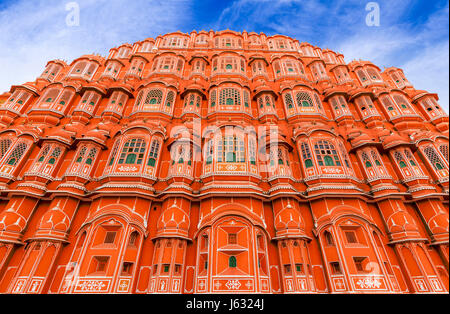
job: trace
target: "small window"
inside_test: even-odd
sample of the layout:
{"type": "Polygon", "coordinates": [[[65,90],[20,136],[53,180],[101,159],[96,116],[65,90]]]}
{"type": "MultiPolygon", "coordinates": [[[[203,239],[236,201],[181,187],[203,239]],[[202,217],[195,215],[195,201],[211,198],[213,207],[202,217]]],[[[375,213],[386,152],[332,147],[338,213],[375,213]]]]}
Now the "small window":
{"type": "Polygon", "coordinates": [[[139,234],[135,231],[130,234],[129,242],[129,246],[135,246],[137,241],[138,235],[139,234]]]}
{"type": "Polygon", "coordinates": [[[170,265],[169,264],[165,264],[164,266],[163,264],[163,271],[164,273],[168,273],[170,268],[170,265]]]}
{"type": "Polygon", "coordinates": [[[123,264],[122,271],[122,275],[131,275],[133,266],[133,263],[129,262],[124,262],[123,264]]]}
{"type": "Polygon", "coordinates": [[[229,267],[232,268],[236,268],[237,266],[237,260],[235,256],[230,256],[229,259],[229,267]]]}
{"type": "Polygon", "coordinates": [[[228,244],[237,244],[237,235],[235,234],[228,234],[228,244]]]}
{"type": "Polygon", "coordinates": [[[332,262],[330,263],[332,274],[342,274],[339,262],[332,262]]]}
{"type": "Polygon", "coordinates": [[[358,243],[357,236],[356,238],[356,233],[353,231],[346,231],[345,234],[347,241],[347,243],[354,244],[358,243]]]}
{"type": "Polygon", "coordinates": [[[327,245],[330,246],[334,246],[334,243],[333,238],[331,233],[327,231],[325,231],[324,234],[326,242],[327,245]]]}
{"type": "Polygon", "coordinates": [[[96,256],[95,259],[97,263],[96,272],[105,272],[107,268],[108,260],[109,262],[109,257],[103,256],[96,256]]]}
{"type": "Polygon", "coordinates": [[[285,274],[291,274],[291,265],[284,265],[284,270],[285,274]]]}
{"type": "Polygon", "coordinates": [[[174,271],[175,275],[180,275],[181,273],[181,265],[177,265],[179,264],[175,265],[174,271]]]}
{"type": "Polygon", "coordinates": [[[106,234],[104,242],[106,244],[113,244],[115,240],[116,234],[118,232],[113,232],[110,231],[106,232],[106,234]]]}
{"type": "Polygon", "coordinates": [[[296,272],[300,274],[303,274],[304,273],[303,264],[296,264],[296,272]]]}
{"type": "Polygon", "coordinates": [[[356,268],[358,272],[366,272],[365,267],[365,266],[367,263],[367,257],[353,257],[354,263],[356,268]]]}

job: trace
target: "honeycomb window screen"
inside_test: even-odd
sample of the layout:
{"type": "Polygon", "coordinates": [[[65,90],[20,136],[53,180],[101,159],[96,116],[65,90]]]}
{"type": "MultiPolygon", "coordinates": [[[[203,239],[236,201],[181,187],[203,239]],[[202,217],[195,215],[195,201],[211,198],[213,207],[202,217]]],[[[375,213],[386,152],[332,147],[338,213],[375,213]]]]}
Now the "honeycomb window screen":
{"type": "Polygon", "coordinates": [[[341,166],[341,163],[339,157],[335,148],[334,145],[325,140],[321,140],[316,143],[314,147],[317,160],[319,166],[341,166]]]}
{"type": "Polygon", "coordinates": [[[440,145],[439,146],[439,150],[442,154],[448,163],[449,161],[449,146],[446,144],[442,144],[440,145]]]}
{"type": "Polygon", "coordinates": [[[117,139],[115,143],[112,150],[110,158],[108,164],[108,166],[112,166],[114,162],[118,152],[120,143],[120,139],[117,139]]]}
{"type": "Polygon", "coordinates": [[[411,166],[417,166],[417,163],[415,159],[411,153],[408,149],[405,149],[404,152],[406,159],[408,159],[411,166]]]}
{"type": "Polygon", "coordinates": [[[344,164],[347,168],[351,169],[351,165],[349,157],[346,149],[344,145],[343,145],[340,141],[338,145],[341,156],[344,162],[344,164]]]}
{"type": "Polygon", "coordinates": [[[300,107],[305,108],[309,108],[314,107],[314,103],[312,99],[310,94],[307,92],[300,92],[296,94],[296,96],[297,106],[300,107]]]}
{"type": "Polygon", "coordinates": [[[263,61],[254,61],[252,65],[252,71],[254,75],[259,74],[266,74],[266,69],[264,65],[263,61]]]}
{"type": "Polygon", "coordinates": [[[120,155],[118,164],[135,164],[140,165],[142,164],[146,148],[146,144],[143,138],[134,138],[127,141],[124,145],[122,149],[121,155],[120,155]]]}
{"type": "Polygon", "coordinates": [[[62,152],[62,149],[59,147],[55,147],[52,152],[47,162],[48,164],[52,164],[52,165],[56,163],[56,162],[60,156],[62,152]]]}
{"type": "Polygon", "coordinates": [[[403,95],[400,95],[396,94],[392,96],[397,105],[402,111],[407,110],[411,110],[411,107],[409,103],[403,95]]]}
{"type": "Polygon", "coordinates": [[[82,162],[85,155],[87,151],[87,146],[83,145],[80,149],[76,159],[75,158],[75,163],[80,163],[82,162]]]}
{"type": "Polygon", "coordinates": [[[44,146],[41,150],[41,152],[37,160],[38,163],[40,163],[44,161],[46,157],[50,150],[51,146],[51,145],[48,144],[44,146]]]}
{"type": "Polygon", "coordinates": [[[82,62],[77,62],[72,69],[70,73],[72,75],[82,75],[88,63],[85,61],[80,61],[82,62]]]}
{"type": "Polygon", "coordinates": [[[321,111],[322,111],[322,103],[319,96],[317,95],[319,94],[313,93],[314,98],[318,109],[321,111]]]}
{"type": "MultiPolygon", "coordinates": [[[[139,107],[140,106],[144,96],[145,91],[143,90],[141,91],[140,91],[136,99],[135,106],[135,107],[139,107]]],[[[111,104],[114,105],[113,101],[115,100],[113,99],[112,98],[111,104]]]]}
{"type": "Polygon", "coordinates": [[[78,105],[79,109],[85,109],[89,111],[92,111],[95,107],[100,99],[100,95],[95,92],[91,91],[90,92],[86,92],[78,105]]]}
{"type": "Polygon", "coordinates": [[[408,166],[404,159],[403,154],[398,151],[397,150],[394,154],[394,159],[395,157],[396,162],[401,169],[406,168],[408,168],[408,166]]]}
{"type": "Polygon", "coordinates": [[[398,73],[395,72],[391,74],[391,78],[392,78],[397,87],[402,88],[406,85],[405,84],[402,78],[398,73]]]}
{"type": "Polygon", "coordinates": [[[273,62],[274,71],[276,76],[279,76],[281,74],[281,70],[280,63],[279,61],[274,61],[276,62],[273,62]]]}
{"type": "Polygon", "coordinates": [[[263,97],[259,97],[258,100],[258,105],[260,109],[264,109],[264,101],[263,97]]]}
{"type": "Polygon", "coordinates": [[[244,107],[249,108],[250,106],[250,99],[249,92],[245,90],[243,91],[244,101],[244,107]]]}
{"type": "Polygon", "coordinates": [[[366,69],[367,73],[371,80],[376,81],[382,81],[381,77],[377,70],[373,68],[369,67],[367,68],[366,69]]]}
{"type": "Polygon", "coordinates": [[[358,77],[362,83],[365,83],[369,81],[368,76],[364,70],[360,69],[356,71],[356,73],[358,77]]]}
{"type": "Polygon", "coordinates": [[[287,60],[282,63],[284,69],[284,73],[287,75],[297,75],[299,74],[298,67],[298,63],[295,61],[289,60],[287,60]]]}
{"type": "Polygon", "coordinates": [[[174,103],[175,97],[175,93],[173,91],[169,91],[166,98],[166,107],[172,107],[172,106],[174,103]]]}
{"type": "Polygon", "coordinates": [[[9,149],[12,143],[12,140],[10,139],[1,139],[0,142],[0,159],[3,158],[6,153],[9,149]]]}
{"type": "Polygon", "coordinates": [[[88,78],[92,78],[92,77],[94,74],[98,66],[96,65],[98,64],[92,63],[87,67],[87,70],[85,74],[88,78]]]}
{"type": "Polygon", "coordinates": [[[372,168],[372,166],[373,166],[367,153],[365,152],[364,151],[361,155],[361,157],[363,164],[365,168],[372,168]]]}
{"type": "Polygon", "coordinates": [[[15,103],[15,102],[19,96],[20,95],[20,91],[19,90],[15,90],[13,94],[9,97],[5,104],[14,103],[15,103]]]}
{"type": "Polygon", "coordinates": [[[379,154],[377,150],[371,150],[371,154],[372,158],[374,161],[376,166],[383,167],[384,167],[379,154]]]}
{"type": "Polygon", "coordinates": [[[433,167],[436,172],[445,168],[445,166],[444,162],[443,162],[433,146],[426,146],[423,151],[426,157],[430,163],[433,167]]]}
{"type": "Polygon", "coordinates": [[[90,150],[86,160],[85,163],[85,164],[90,165],[92,165],[93,161],[94,161],[97,154],[97,148],[91,148],[91,150],[90,150]]]}
{"type": "Polygon", "coordinates": [[[241,104],[241,96],[239,90],[238,90],[234,88],[225,88],[220,91],[219,102],[220,105],[233,105],[240,106],[241,104]]]}
{"type": "Polygon", "coordinates": [[[178,59],[177,64],[177,69],[176,67],[177,72],[182,72],[184,64],[184,61],[180,59],[178,59]]]}
{"type": "Polygon", "coordinates": [[[145,100],[144,103],[145,105],[150,104],[161,104],[163,96],[163,91],[159,89],[150,89],[146,94],[145,100]]]}
{"type": "Polygon", "coordinates": [[[6,162],[6,164],[12,166],[16,166],[26,151],[29,145],[23,142],[19,142],[15,147],[14,149],[9,156],[6,162]]]}
{"type": "Polygon", "coordinates": [[[310,168],[313,167],[313,161],[312,156],[309,145],[305,142],[301,144],[301,151],[303,160],[306,168],[310,168]]]}
{"type": "MultiPolygon", "coordinates": [[[[128,100],[128,96],[124,93],[118,91],[114,91],[112,95],[108,104],[108,109],[111,110],[122,111],[125,105],[128,100]]],[[[136,102],[137,106],[142,100],[143,95],[143,91],[142,90],[138,95],[136,102]]]]}
{"type": "Polygon", "coordinates": [[[55,88],[51,89],[49,89],[43,98],[42,97],[41,104],[44,106],[48,106],[52,104],[56,99],[58,96],[60,92],[60,90],[55,88]]]}
{"type": "Polygon", "coordinates": [[[389,96],[385,95],[380,98],[381,102],[389,114],[390,115],[392,115],[393,112],[397,112],[398,111],[397,107],[389,96]]]}
{"type": "Polygon", "coordinates": [[[68,105],[71,99],[74,94],[74,92],[69,90],[64,90],[66,91],[63,91],[57,102],[58,105],[64,106],[68,105]]]}
{"type": "Polygon", "coordinates": [[[294,108],[294,102],[291,94],[290,93],[286,93],[284,98],[285,102],[286,108],[290,109],[294,108]]]}
{"type": "Polygon", "coordinates": [[[188,106],[186,105],[193,106],[194,104],[195,96],[192,92],[190,95],[189,93],[189,97],[186,97],[185,100],[184,106],[188,106]]]}
{"type": "Polygon", "coordinates": [[[216,90],[214,90],[210,92],[210,105],[211,107],[215,107],[217,100],[217,94],[216,90]]]}
{"type": "Polygon", "coordinates": [[[160,147],[160,143],[158,140],[154,139],[152,142],[149,154],[149,159],[147,165],[150,166],[154,167],[156,164],[157,159],[158,159],[160,147]]]}

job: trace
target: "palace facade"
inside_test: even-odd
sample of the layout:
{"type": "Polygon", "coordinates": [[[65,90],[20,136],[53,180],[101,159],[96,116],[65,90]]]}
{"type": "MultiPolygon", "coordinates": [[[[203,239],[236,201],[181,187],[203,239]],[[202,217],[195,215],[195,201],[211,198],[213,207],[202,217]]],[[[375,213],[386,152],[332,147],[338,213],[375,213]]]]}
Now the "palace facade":
{"type": "Polygon", "coordinates": [[[449,288],[449,195],[449,117],[438,104],[438,95],[413,87],[400,68],[381,69],[369,61],[344,62],[344,55],[287,37],[230,31],[174,33],[111,49],[108,56],[85,55],[69,63],[59,60],[50,61],[36,81],[10,87],[10,91],[0,96],[0,293],[185,293],[447,293],[449,288]]]}

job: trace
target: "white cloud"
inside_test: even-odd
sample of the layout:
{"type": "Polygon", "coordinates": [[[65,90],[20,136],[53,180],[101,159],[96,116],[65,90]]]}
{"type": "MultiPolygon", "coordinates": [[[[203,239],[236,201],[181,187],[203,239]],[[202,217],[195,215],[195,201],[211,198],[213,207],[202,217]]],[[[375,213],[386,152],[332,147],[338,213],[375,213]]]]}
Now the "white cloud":
{"type": "Polygon", "coordinates": [[[368,27],[365,23],[367,12],[365,7],[367,2],[356,0],[337,0],[326,2],[315,0],[237,0],[222,12],[217,24],[217,28],[239,28],[258,32],[262,31],[287,35],[302,41],[307,41],[322,48],[329,48],[344,54],[347,62],[360,59],[370,61],[382,68],[392,66],[402,68],[408,78],[416,88],[438,93],[442,107],[449,111],[448,86],[449,79],[448,64],[448,5],[430,15],[426,21],[418,22],[406,17],[417,2],[410,0],[395,1],[379,0],[381,19],[381,27],[368,27]]]}
{"type": "Polygon", "coordinates": [[[78,0],[80,8],[80,27],[67,27],[66,22],[66,17],[70,12],[65,10],[67,3],[72,1],[50,0],[21,0],[4,8],[0,13],[0,82],[0,93],[8,91],[11,85],[24,83],[33,80],[40,75],[48,61],[54,59],[65,59],[70,61],[84,54],[97,53],[107,55],[109,49],[123,43],[136,41],[173,31],[177,31],[190,16],[190,0],[134,0],[130,1],[122,0],[78,0]]]}
{"type": "Polygon", "coordinates": [[[416,89],[426,90],[430,92],[437,93],[440,99],[439,102],[446,112],[450,112],[449,109],[449,45],[448,41],[434,46],[428,47],[418,54],[402,66],[407,77],[416,89]]]}
{"type": "Polygon", "coordinates": [[[344,54],[347,62],[360,59],[370,61],[377,65],[381,68],[395,66],[403,69],[406,76],[416,89],[428,91],[439,95],[441,106],[449,113],[449,60],[448,19],[448,6],[430,15],[428,20],[418,28],[408,25],[397,25],[390,19],[386,18],[384,27],[377,28],[363,27],[353,35],[335,43],[336,49],[344,54]]]}

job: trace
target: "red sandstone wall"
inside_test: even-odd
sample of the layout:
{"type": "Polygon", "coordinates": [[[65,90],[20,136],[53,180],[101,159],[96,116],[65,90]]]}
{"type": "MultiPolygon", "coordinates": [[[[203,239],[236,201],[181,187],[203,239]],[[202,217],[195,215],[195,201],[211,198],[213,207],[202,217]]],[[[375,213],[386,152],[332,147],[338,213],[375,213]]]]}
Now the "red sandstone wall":
{"type": "Polygon", "coordinates": [[[343,55],[283,36],[228,32],[175,33],[112,49],[108,57],[87,54],[69,64],[59,60],[51,61],[37,80],[13,87],[0,97],[0,293],[343,293],[442,293],[448,290],[448,116],[439,108],[437,95],[413,88],[399,68],[380,69],[369,61],[344,62],[343,55]]]}

